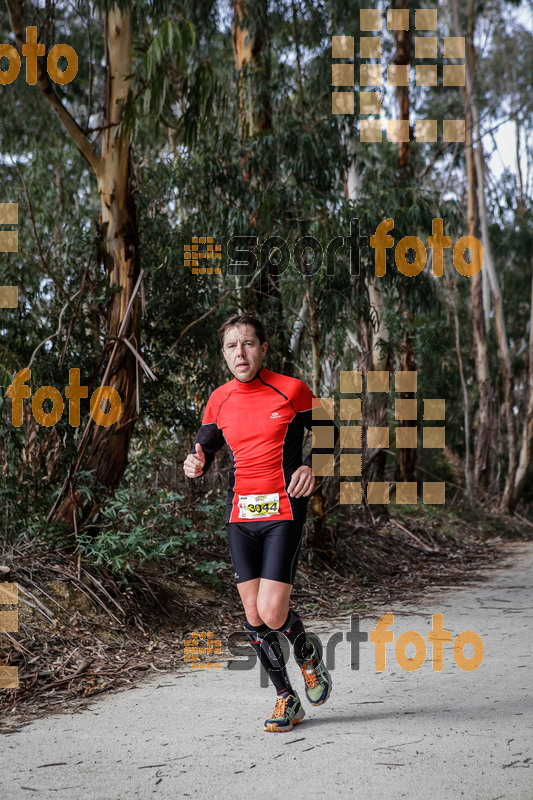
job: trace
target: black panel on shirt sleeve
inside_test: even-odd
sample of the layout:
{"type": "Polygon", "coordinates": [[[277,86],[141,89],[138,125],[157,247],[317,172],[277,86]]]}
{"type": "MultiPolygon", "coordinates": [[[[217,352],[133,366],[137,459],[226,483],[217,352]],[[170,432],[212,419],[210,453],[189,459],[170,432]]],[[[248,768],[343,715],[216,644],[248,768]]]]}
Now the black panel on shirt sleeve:
{"type": "Polygon", "coordinates": [[[205,424],[201,426],[197,434],[192,448],[190,452],[193,454],[195,453],[195,445],[199,442],[205,455],[205,462],[202,474],[205,474],[211,465],[217,452],[221,449],[225,442],[225,440],[222,432],[218,427],[214,421],[213,423],[205,424]]]}

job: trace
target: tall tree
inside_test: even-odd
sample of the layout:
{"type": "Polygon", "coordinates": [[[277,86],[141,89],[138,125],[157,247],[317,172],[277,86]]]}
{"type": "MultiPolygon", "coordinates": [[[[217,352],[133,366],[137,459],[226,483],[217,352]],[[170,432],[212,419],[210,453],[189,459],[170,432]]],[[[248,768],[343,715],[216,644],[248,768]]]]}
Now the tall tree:
{"type": "MultiPolygon", "coordinates": [[[[483,298],[482,274],[478,273],[470,278],[470,292],[476,380],[477,378],[478,405],[473,469],[474,477],[474,485],[478,494],[486,492],[489,486],[491,467],[492,400],[492,388],[490,376],[488,347],[483,298]]],[[[479,238],[479,229],[477,191],[477,177],[473,151],[472,115],[469,106],[468,92],[465,87],[464,97],[465,103],[465,162],[467,189],[467,234],[479,238]]],[[[473,16],[470,16],[467,30],[466,45],[472,55],[473,41],[473,16]]]]}
{"type": "MultiPolygon", "coordinates": [[[[100,227],[102,258],[109,286],[115,288],[105,314],[105,343],[102,361],[107,362],[104,384],[110,386],[119,394],[122,409],[119,420],[112,426],[93,425],[89,422],[82,440],[75,467],[64,485],[64,495],[55,512],[56,519],[64,521],[70,530],[77,524],[74,516],[82,503],[82,497],[73,490],[70,482],[79,468],[87,445],[92,442],[84,467],[94,471],[94,477],[110,491],[118,486],[126,465],[130,442],[136,418],[136,395],[138,400],[140,389],[135,362],[140,349],[139,309],[137,295],[140,262],[136,214],[131,183],[131,159],[129,134],[120,126],[122,106],[128,92],[132,39],[130,11],[113,3],[104,11],[105,60],[105,87],[103,99],[102,142],[100,152],[58,95],[42,62],[37,59],[37,85],[89,166],[97,183],[100,200],[100,227]]],[[[11,26],[20,51],[25,43],[22,3],[6,0],[11,26]]]]}
{"type": "Polygon", "coordinates": [[[533,440],[533,261],[532,264],[532,273],[529,330],[529,352],[528,365],[527,400],[525,416],[523,425],[522,440],[518,465],[515,478],[513,505],[517,503],[525,485],[532,458],[533,440]]]}
{"type": "MultiPolygon", "coordinates": [[[[396,86],[396,95],[398,106],[398,117],[401,122],[406,122],[409,133],[406,141],[398,141],[398,159],[400,169],[405,176],[413,169],[410,163],[410,147],[411,129],[409,123],[410,104],[409,85],[402,85],[396,86]]],[[[405,318],[405,328],[402,346],[401,369],[405,371],[416,371],[416,362],[413,339],[410,330],[411,316],[409,310],[404,308],[401,292],[401,283],[398,304],[398,313],[405,318]]],[[[397,456],[396,476],[398,481],[414,481],[416,458],[417,452],[416,448],[399,448],[397,456]]],[[[395,30],[396,51],[393,60],[395,65],[409,68],[411,61],[411,26],[409,23],[406,29],[395,30]]],[[[392,9],[405,10],[409,12],[407,0],[395,0],[391,5],[392,9]]],[[[411,423],[406,420],[399,420],[398,427],[408,427],[411,423]]],[[[400,399],[412,398],[412,393],[401,392],[400,399]]]]}
{"type": "MultiPolygon", "coordinates": [[[[398,146],[399,162],[400,169],[405,169],[409,167],[409,162],[411,130],[409,124],[410,101],[409,92],[409,85],[400,85],[400,81],[396,87],[396,95],[398,106],[399,119],[402,123],[406,121],[409,129],[408,141],[400,141],[398,146]]],[[[411,26],[409,23],[407,29],[394,30],[396,49],[393,58],[393,64],[400,66],[409,68],[411,60],[411,26]]],[[[393,0],[391,7],[392,10],[409,10],[407,0],[393,0]]]]}
{"type": "MultiPolygon", "coordinates": [[[[500,282],[495,267],[489,233],[488,217],[485,193],[485,169],[479,111],[474,85],[475,75],[475,52],[473,40],[474,14],[471,12],[466,63],[466,86],[475,142],[473,153],[476,168],[478,209],[482,241],[484,249],[484,267],[488,276],[492,293],[500,362],[502,374],[504,415],[507,429],[507,472],[503,497],[503,506],[509,511],[513,509],[515,495],[514,488],[517,465],[517,436],[514,412],[514,388],[509,348],[500,282]]],[[[452,0],[452,4],[456,34],[460,35],[459,13],[457,0],[452,0]]]]}
{"type": "MultiPolygon", "coordinates": [[[[267,0],[233,0],[233,14],[232,39],[237,83],[239,130],[242,152],[241,160],[244,189],[249,205],[249,226],[252,233],[258,236],[261,232],[262,206],[268,207],[268,193],[275,174],[274,152],[265,143],[265,138],[272,129],[270,25],[267,0]]],[[[278,346],[278,351],[282,353],[282,368],[291,369],[288,339],[284,322],[277,257],[262,258],[257,281],[245,292],[244,303],[248,310],[267,317],[269,329],[278,346]]],[[[294,32],[297,26],[296,11],[292,9],[292,23],[294,32]]]]}

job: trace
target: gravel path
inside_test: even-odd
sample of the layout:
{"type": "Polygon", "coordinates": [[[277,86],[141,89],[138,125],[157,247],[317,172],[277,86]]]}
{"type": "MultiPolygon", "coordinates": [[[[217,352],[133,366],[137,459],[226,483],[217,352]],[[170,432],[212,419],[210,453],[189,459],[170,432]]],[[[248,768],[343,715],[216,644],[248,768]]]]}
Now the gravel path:
{"type": "MultiPolygon", "coordinates": [[[[433,590],[416,606],[400,603],[391,608],[374,608],[360,620],[361,631],[370,633],[381,615],[392,611],[394,642],[386,645],[386,668],[376,673],[373,642],[361,642],[359,670],[351,668],[356,646],[346,641],[350,617],[313,626],[325,645],[336,630],[344,635],[336,647],[332,694],[327,704],[315,709],[305,702],[301,678],[291,659],[290,672],[306,709],[306,719],[287,734],[263,734],[261,724],[273,705],[274,691],[260,686],[259,670],[207,670],[160,674],[128,690],[94,700],[86,711],[45,717],[3,737],[0,755],[0,796],[10,800],[53,798],[96,800],[129,800],[133,798],[230,797],[234,800],[283,795],[293,798],[354,797],[370,800],[422,799],[529,800],[533,797],[533,700],[531,663],[533,654],[533,543],[509,543],[507,563],[486,571],[487,581],[462,588],[433,590]],[[399,635],[407,630],[419,632],[427,644],[427,659],[417,671],[405,671],[396,662],[395,645],[399,635]],[[478,669],[463,672],[453,660],[452,642],[464,630],[477,632],[483,639],[484,658],[478,669]],[[444,628],[451,631],[452,643],[444,643],[442,671],[433,671],[428,636],[434,613],[443,613],[444,628]]],[[[464,655],[469,658],[474,648],[466,645],[464,655]]]]}

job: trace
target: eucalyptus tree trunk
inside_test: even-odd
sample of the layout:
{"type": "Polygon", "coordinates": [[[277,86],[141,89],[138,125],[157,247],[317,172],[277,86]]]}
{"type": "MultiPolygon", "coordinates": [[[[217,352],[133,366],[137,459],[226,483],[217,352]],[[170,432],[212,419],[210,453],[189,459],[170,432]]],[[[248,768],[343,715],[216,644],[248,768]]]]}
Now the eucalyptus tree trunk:
{"type": "MultiPolygon", "coordinates": [[[[97,177],[101,208],[99,224],[103,239],[103,260],[109,284],[121,286],[121,291],[114,293],[107,311],[106,334],[110,337],[118,337],[139,276],[140,264],[136,211],[131,188],[131,153],[129,136],[123,132],[117,135],[116,128],[120,121],[122,104],[129,90],[128,74],[131,55],[132,35],[129,13],[121,14],[116,4],[105,18],[106,74],[104,112],[104,126],[101,157],[102,168],[97,177]]],[[[87,461],[88,469],[94,468],[97,476],[102,475],[104,485],[114,488],[118,485],[126,465],[130,441],[136,417],[137,366],[135,354],[122,341],[118,348],[107,378],[107,384],[116,389],[122,400],[122,415],[117,426],[113,426],[109,429],[97,426],[87,461]]],[[[136,297],[121,337],[130,341],[136,350],[140,350],[139,304],[136,297]]]]}
{"type": "Polygon", "coordinates": [[[471,497],[473,493],[473,475],[471,453],[470,405],[468,389],[464,374],[460,335],[460,322],[454,297],[451,302],[454,321],[455,335],[455,345],[458,362],[458,366],[459,374],[463,396],[464,408],[465,455],[465,459],[464,470],[467,496],[471,497]]]}
{"type": "Polygon", "coordinates": [[[489,236],[488,221],[484,190],[484,163],[480,133],[479,119],[476,109],[475,102],[472,102],[472,110],[474,121],[474,130],[477,140],[477,145],[474,151],[478,181],[478,191],[481,235],[485,254],[484,268],[487,272],[491,286],[503,389],[503,407],[507,430],[507,453],[508,461],[503,500],[504,508],[508,511],[512,511],[514,502],[514,486],[517,467],[517,434],[514,413],[514,387],[509,346],[503,309],[503,299],[499,281],[493,259],[489,236]]]}
{"type": "MultiPolygon", "coordinates": [[[[88,164],[97,181],[100,200],[100,215],[99,222],[103,263],[109,285],[117,286],[106,310],[105,333],[108,339],[102,358],[107,364],[104,384],[115,389],[121,400],[121,413],[118,421],[108,427],[93,424],[90,420],[81,441],[76,465],[64,484],[62,493],[55,507],[55,518],[64,521],[69,531],[76,527],[77,512],[82,505],[82,497],[72,489],[74,479],[90,441],[89,451],[83,469],[94,470],[94,477],[108,490],[113,490],[119,485],[126,466],[131,438],[136,418],[136,398],[138,403],[140,387],[137,378],[136,357],[131,348],[139,352],[140,347],[138,302],[134,293],[139,277],[139,247],[136,215],[130,180],[131,165],[130,142],[128,133],[116,130],[121,118],[122,104],[128,92],[132,37],[130,14],[113,4],[104,14],[105,56],[105,95],[102,102],[104,114],[101,153],[97,152],[92,142],[64,105],[51,82],[47,72],[38,61],[37,84],[43,95],[53,108],[64,128],[88,164]]],[[[23,34],[22,3],[6,0],[12,29],[20,50],[24,41],[23,34]]]]}
{"type": "MultiPolygon", "coordinates": [[[[270,78],[270,34],[268,22],[268,7],[267,0],[233,0],[233,16],[232,37],[238,92],[240,132],[241,138],[244,142],[256,134],[270,129],[272,122],[272,112],[268,82],[270,78]]],[[[246,175],[246,163],[243,167],[246,175]]]]}
{"type": "MultiPolygon", "coordinates": [[[[368,376],[368,370],[377,371],[390,371],[391,361],[391,355],[390,334],[385,323],[385,305],[380,284],[381,279],[370,273],[367,282],[370,306],[375,317],[375,323],[368,326],[369,330],[368,340],[371,348],[369,357],[366,361],[366,366],[363,370],[368,376]]],[[[387,424],[387,413],[389,402],[389,395],[384,393],[367,393],[366,398],[367,407],[365,417],[365,427],[381,427],[387,424]]],[[[370,464],[368,479],[383,482],[387,460],[387,454],[384,448],[373,454],[370,464]]]]}
{"type": "MultiPolygon", "coordinates": [[[[401,360],[401,371],[416,371],[416,360],[412,338],[409,331],[411,318],[409,312],[404,309],[400,294],[398,305],[398,314],[405,317],[406,323],[401,360]]],[[[415,476],[417,448],[399,448],[397,452],[396,477],[398,481],[413,481],[415,476]]],[[[411,60],[411,26],[409,25],[407,30],[395,30],[396,51],[393,59],[394,65],[410,66],[411,60]]],[[[396,96],[398,104],[398,117],[401,122],[407,122],[410,140],[411,136],[411,129],[409,125],[410,98],[409,93],[409,86],[396,86],[396,96]]],[[[405,173],[411,170],[410,157],[410,141],[399,141],[398,146],[399,168],[405,173]]],[[[408,9],[407,0],[394,0],[390,7],[401,10],[408,9]]],[[[409,427],[412,423],[407,420],[399,420],[398,427],[409,427]]],[[[412,393],[400,393],[400,398],[412,398],[412,393]]]]}
{"type": "MultiPolygon", "coordinates": [[[[491,470],[492,399],[492,389],[490,377],[487,338],[484,309],[482,277],[480,272],[470,278],[470,293],[474,349],[475,367],[478,395],[478,409],[476,418],[473,473],[475,492],[483,494],[488,490],[491,470]]],[[[467,183],[467,234],[479,238],[479,222],[477,192],[477,177],[473,149],[472,117],[469,108],[469,96],[465,87],[464,97],[465,111],[465,163],[467,183]]],[[[472,58],[474,15],[469,20],[466,41],[467,48],[472,58]]]]}
{"type": "MultiPolygon", "coordinates": [[[[411,27],[409,25],[407,30],[395,30],[396,51],[392,62],[396,65],[407,65],[409,68],[411,57],[411,27]]],[[[396,86],[396,97],[398,102],[399,112],[399,120],[409,122],[410,99],[409,94],[409,86],[396,86]]],[[[408,167],[409,163],[410,142],[400,141],[398,144],[399,164],[400,168],[404,169],[408,167]]],[[[394,0],[391,4],[391,8],[396,9],[408,9],[407,0],[394,0]]]]}
{"type": "Polygon", "coordinates": [[[294,364],[299,360],[301,351],[302,336],[307,323],[308,311],[308,298],[304,295],[297,317],[293,325],[289,346],[291,362],[294,364]]]}
{"type": "MultiPolygon", "coordinates": [[[[482,275],[478,273],[470,278],[470,292],[474,347],[475,368],[478,394],[478,408],[475,428],[474,485],[478,494],[486,492],[489,485],[491,465],[492,401],[492,390],[489,367],[487,336],[483,303],[482,275]]],[[[467,203],[467,232],[469,236],[479,236],[476,193],[476,173],[472,150],[472,136],[470,115],[466,114],[466,131],[465,156],[468,188],[467,203]]]]}
{"type": "MultiPolygon", "coordinates": [[[[520,450],[519,461],[515,478],[514,495],[514,503],[517,503],[525,484],[527,475],[530,467],[533,447],[533,259],[532,261],[532,277],[530,307],[529,336],[528,381],[527,393],[526,414],[523,425],[522,441],[520,450]]],[[[516,135],[516,156],[519,181],[520,195],[518,211],[520,219],[524,219],[525,213],[524,188],[520,152],[520,130],[517,110],[514,106],[513,111],[516,135]]]]}
{"type": "MultiPolygon", "coordinates": [[[[322,340],[319,317],[315,293],[315,284],[311,278],[305,289],[304,299],[308,310],[308,328],[311,341],[312,351],[313,376],[312,389],[316,397],[321,397],[323,372],[322,367],[322,340]]],[[[312,550],[326,551],[324,519],[324,507],[323,478],[317,476],[314,492],[312,498],[313,520],[313,526],[311,540],[311,546],[312,550]]]]}
{"type": "Polygon", "coordinates": [[[528,395],[526,414],[523,426],[522,442],[520,452],[520,456],[515,478],[513,504],[516,505],[523,490],[531,463],[531,459],[533,446],[533,268],[532,271],[531,298],[530,312],[529,343],[528,377],[529,375],[527,397],[528,395]]]}
{"type": "MultiPolygon", "coordinates": [[[[239,116],[239,131],[242,147],[241,165],[243,182],[250,192],[251,202],[249,213],[249,226],[252,233],[258,232],[259,223],[254,205],[255,199],[264,197],[275,174],[274,152],[265,148],[261,149],[262,161],[260,167],[252,169],[249,158],[250,145],[253,139],[259,140],[272,129],[272,111],[270,91],[271,60],[270,49],[270,33],[267,0],[233,0],[233,14],[232,39],[236,74],[239,116]]],[[[271,263],[263,266],[254,285],[245,292],[244,301],[247,311],[263,315],[269,305],[272,310],[268,320],[271,339],[275,340],[278,347],[282,369],[288,372],[292,370],[287,333],[285,329],[277,265],[273,259],[271,263]],[[270,296],[272,303],[266,303],[270,296]]],[[[293,29],[296,30],[296,19],[293,17],[293,29]]]]}
{"type": "MultiPolygon", "coordinates": [[[[517,457],[517,436],[514,412],[514,389],[509,348],[503,309],[503,301],[500,285],[493,258],[489,234],[484,182],[484,164],[478,108],[474,90],[474,72],[475,54],[473,42],[473,22],[472,20],[467,50],[466,67],[466,87],[476,143],[473,153],[476,168],[478,209],[482,241],[484,249],[484,269],[488,275],[492,294],[503,389],[503,408],[507,431],[507,472],[503,497],[503,506],[508,511],[512,511],[514,503],[514,492],[515,478],[518,464],[517,457]]],[[[455,27],[458,36],[460,29],[457,0],[452,0],[455,27]]]]}
{"type": "MultiPolygon", "coordinates": [[[[416,463],[417,457],[417,448],[397,448],[396,480],[412,482],[415,478],[416,463]]],[[[408,311],[406,314],[406,324],[402,351],[401,368],[402,371],[416,371],[416,363],[410,330],[411,324],[411,316],[408,311]]],[[[417,395],[410,392],[399,392],[400,399],[413,399],[417,395]]],[[[402,419],[398,421],[398,428],[412,426],[412,421],[402,419]]]]}

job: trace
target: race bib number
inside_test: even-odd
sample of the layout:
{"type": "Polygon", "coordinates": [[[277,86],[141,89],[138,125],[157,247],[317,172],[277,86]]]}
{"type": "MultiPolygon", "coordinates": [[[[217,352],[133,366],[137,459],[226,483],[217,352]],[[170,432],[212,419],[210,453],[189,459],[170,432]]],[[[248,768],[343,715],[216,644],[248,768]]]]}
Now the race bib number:
{"type": "Polygon", "coordinates": [[[275,515],[279,515],[279,493],[272,493],[264,495],[239,495],[239,499],[238,503],[240,519],[264,519],[275,515]]]}

